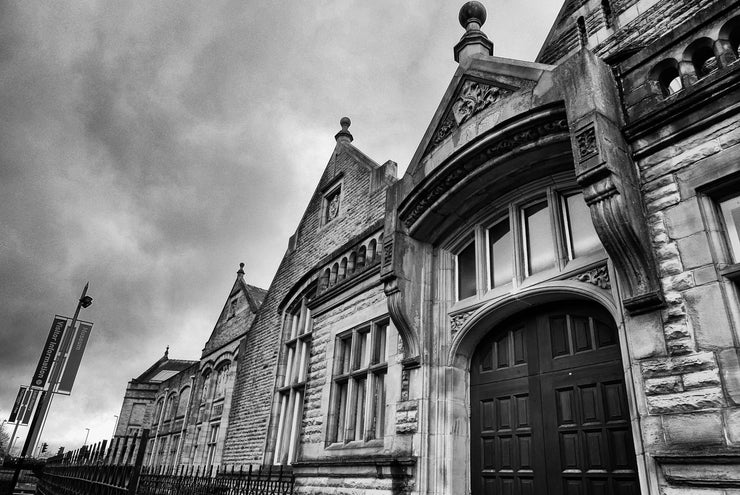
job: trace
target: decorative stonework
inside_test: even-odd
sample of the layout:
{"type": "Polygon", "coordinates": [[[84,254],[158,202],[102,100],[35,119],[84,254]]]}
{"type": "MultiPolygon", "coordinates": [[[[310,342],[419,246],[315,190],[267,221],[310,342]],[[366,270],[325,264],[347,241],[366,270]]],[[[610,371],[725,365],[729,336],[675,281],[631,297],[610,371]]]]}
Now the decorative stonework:
{"type": "Polygon", "coordinates": [[[451,334],[454,336],[465,324],[470,318],[474,312],[474,310],[461,313],[450,316],[450,324],[451,334]]]}
{"type": "Polygon", "coordinates": [[[576,280],[581,282],[588,283],[607,290],[611,289],[611,285],[608,270],[606,265],[602,265],[602,266],[594,268],[590,270],[579,274],[570,278],[570,280],[576,280]]]}
{"type": "MultiPolygon", "coordinates": [[[[477,157],[477,161],[483,162],[517,148],[534,142],[544,137],[568,131],[568,122],[564,119],[557,120],[541,123],[514,133],[507,134],[494,141],[477,157]]],[[[427,190],[426,194],[415,198],[401,211],[401,218],[405,225],[410,228],[422,214],[428,210],[441,196],[455,186],[468,172],[461,168],[455,168],[437,180],[436,184],[427,190]]]]}
{"type": "Polygon", "coordinates": [[[456,128],[476,114],[513,92],[509,89],[472,80],[467,80],[463,84],[459,93],[453,102],[450,109],[445,115],[434,134],[432,138],[431,146],[436,146],[449,136],[456,128]]]}
{"type": "Polygon", "coordinates": [[[383,246],[383,253],[382,266],[385,268],[391,266],[393,259],[393,240],[391,236],[384,239],[383,246]]]}
{"type": "Polygon", "coordinates": [[[598,155],[598,149],[594,126],[590,126],[575,136],[578,148],[579,157],[580,163],[594,156],[598,155]]]}
{"type": "Polygon", "coordinates": [[[458,126],[474,115],[512,92],[506,89],[470,80],[464,83],[458,96],[452,106],[452,113],[458,126]]]}

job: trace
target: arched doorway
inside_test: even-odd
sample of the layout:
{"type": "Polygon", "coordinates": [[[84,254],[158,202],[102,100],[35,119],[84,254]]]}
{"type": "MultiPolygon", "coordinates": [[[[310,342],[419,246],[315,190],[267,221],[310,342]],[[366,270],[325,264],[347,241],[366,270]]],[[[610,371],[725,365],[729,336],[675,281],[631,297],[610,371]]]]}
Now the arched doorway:
{"type": "Polygon", "coordinates": [[[519,314],[496,326],[478,345],[471,361],[471,482],[473,495],[506,494],[627,494],[639,494],[639,484],[616,327],[610,314],[595,304],[579,301],[542,306],[523,314],[519,314]]]}

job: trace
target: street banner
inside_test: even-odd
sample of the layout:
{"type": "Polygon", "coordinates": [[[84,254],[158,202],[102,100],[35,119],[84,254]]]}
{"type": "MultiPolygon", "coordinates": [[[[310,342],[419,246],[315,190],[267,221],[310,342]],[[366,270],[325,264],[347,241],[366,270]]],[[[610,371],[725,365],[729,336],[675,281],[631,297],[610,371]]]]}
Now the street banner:
{"type": "Polygon", "coordinates": [[[27,387],[23,386],[20,386],[18,394],[12,408],[9,420],[10,423],[14,423],[19,414],[24,398],[26,394],[27,387]]]}
{"type": "Polygon", "coordinates": [[[49,376],[50,390],[54,392],[53,388],[59,383],[60,377],[67,361],[68,361],[70,348],[77,329],[71,325],[65,332],[55,361],[53,367],[49,376]]]}
{"type": "Polygon", "coordinates": [[[31,387],[40,389],[44,387],[61,340],[68,319],[57,316],[54,320],[49,333],[38,364],[31,381],[31,387]]]}
{"type": "Polygon", "coordinates": [[[26,406],[25,412],[22,419],[21,424],[25,425],[30,421],[31,417],[37,398],[38,394],[38,390],[34,389],[31,391],[30,398],[26,406]]]}
{"type": "Polygon", "coordinates": [[[67,364],[62,375],[57,392],[61,393],[70,393],[76,377],[92,327],[92,323],[80,322],[80,323],[67,359],[67,364]]]}

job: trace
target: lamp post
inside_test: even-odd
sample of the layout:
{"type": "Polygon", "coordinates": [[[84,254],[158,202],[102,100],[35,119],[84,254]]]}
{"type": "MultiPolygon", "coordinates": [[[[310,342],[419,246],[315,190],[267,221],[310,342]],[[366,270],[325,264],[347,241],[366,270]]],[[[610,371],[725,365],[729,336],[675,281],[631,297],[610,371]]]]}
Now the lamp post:
{"type": "MultiPolygon", "coordinates": [[[[32,420],[22,449],[20,455],[20,459],[16,466],[15,471],[10,486],[10,493],[13,493],[15,489],[24,460],[30,449],[33,453],[33,448],[42,431],[46,416],[54,393],[53,389],[56,381],[61,373],[61,362],[56,362],[51,374],[49,388],[50,389],[41,391],[38,404],[32,420]]],[[[89,307],[93,303],[93,298],[86,293],[89,287],[89,282],[87,282],[78,301],[70,327],[69,331],[73,332],[81,309],[89,307]]],[[[62,348],[62,355],[67,350],[62,348]]]]}

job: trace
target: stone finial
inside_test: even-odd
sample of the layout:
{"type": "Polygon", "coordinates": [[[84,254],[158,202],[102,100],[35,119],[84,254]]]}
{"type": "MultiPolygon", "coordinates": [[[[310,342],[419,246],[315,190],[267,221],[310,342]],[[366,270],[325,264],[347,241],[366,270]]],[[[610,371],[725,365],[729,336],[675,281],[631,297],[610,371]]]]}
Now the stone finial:
{"type": "Polygon", "coordinates": [[[340,122],[341,129],[335,136],[336,141],[340,143],[340,141],[349,143],[353,141],[353,137],[351,133],[350,133],[348,129],[351,124],[351,120],[347,117],[341,117],[340,122]]]}
{"type": "Polygon", "coordinates": [[[493,44],[488,38],[480,29],[487,17],[486,8],[479,2],[474,0],[466,3],[461,7],[458,18],[461,25],[467,30],[458,43],[454,46],[454,55],[455,61],[461,63],[471,56],[476,54],[493,55],[493,44]]]}
{"type": "Polygon", "coordinates": [[[243,262],[239,264],[239,270],[237,271],[237,275],[242,276],[246,273],[244,271],[243,269],[245,265],[243,262]]]}
{"type": "Polygon", "coordinates": [[[169,348],[171,346],[167,345],[166,348],[164,355],[165,358],[168,358],[169,348]]]}

